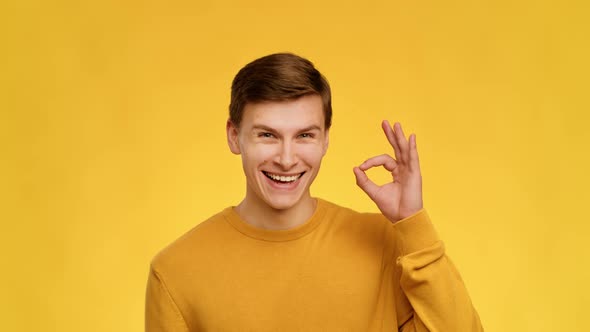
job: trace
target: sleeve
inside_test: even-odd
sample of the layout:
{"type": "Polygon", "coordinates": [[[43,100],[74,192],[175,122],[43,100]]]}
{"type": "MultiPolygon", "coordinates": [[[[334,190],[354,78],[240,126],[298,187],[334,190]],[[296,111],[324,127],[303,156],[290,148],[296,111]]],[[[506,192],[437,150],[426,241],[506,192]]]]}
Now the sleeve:
{"type": "Polygon", "coordinates": [[[166,332],[189,331],[185,321],[179,309],[167,289],[166,286],[159,275],[152,266],[148,278],[146,294],[145,315],[145,332],[166,332]]]}
{"type": "Polygon", "coordinates": [[[415,214],[394,224],[394,231],[397,249],[396,262],[401,290],[406,299],[400,300],[395,302],[409,302],[409,306],[402,316],[406,319],[399,322],[399,331],[406,332],[423,332],[446,331],[478,332],[483,330],[479,317],[473,305],[460,275],[450,259],[446,256],[444,245],[440,240],[424,208],[415,214]]]}

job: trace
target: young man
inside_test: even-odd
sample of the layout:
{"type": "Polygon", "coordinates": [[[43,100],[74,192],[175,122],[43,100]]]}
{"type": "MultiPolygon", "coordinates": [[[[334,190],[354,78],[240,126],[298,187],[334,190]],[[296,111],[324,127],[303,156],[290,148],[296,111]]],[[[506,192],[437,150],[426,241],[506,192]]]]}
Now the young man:
{"type": "Polygon", "coordinates": [[[233,81],[227,135],[230,151],[241,156],[247,185],[245,198],[236,207],[229,207],[198,225],[159,253],[152,261],[147,288],[146,311],[146,331],[436,331],[452,332],[483,331],[480,321],[457,271],[449,259],[422,205],[421,177],[415,135],[406,138],[399,123],[392,126],[385,120],[381,126],[395,153],[395,158],[385,154],[371,158],[353,169],[358,186],[375,202],[382,214],[359,213],[310,195],[310,187],[319,170],[322,158],[327,151],[331,121],[331,95],[328,83],[309,61],[292,54],[274,54],[256,60],[242,68],[233,81]],[[393,181],[379,187],[366,176],[365,170],[381,165],[392,173],[393,181]]]}

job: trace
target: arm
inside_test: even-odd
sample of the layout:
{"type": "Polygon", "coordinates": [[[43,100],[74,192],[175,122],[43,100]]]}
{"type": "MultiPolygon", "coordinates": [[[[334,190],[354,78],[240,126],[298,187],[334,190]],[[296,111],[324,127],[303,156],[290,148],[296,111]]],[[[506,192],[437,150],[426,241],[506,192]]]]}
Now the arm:
{"type": "Polygon", "coordinates": [[[151,266],[147,284],[145,314],[145,332],[171,332],[184,331],[188,332],[189,330],[180,311],[158,273],[151,266]]]}
{"type": "MultiPolygon", "coordinates": [[[[400,331],[404,332],[449,331],[466,332],[483,330],[477,314],[473,307],[460,275],[445,253],[444,246],[438,237],[423,207],[422,196],[422,181],[415,135],[411,135],[407,140],[398,122],[392,128],[387,121],[383,121],[382,128],[395,153],[395,158],[385,154],[368,159],[359,166],[354,168],[357,184],[372,199],[383,214],[393,223],[396,250],[395,254],[398,274],[395,279],[400,281],[400,286],[411,307],[397,309],[404,313],[405,321],[400,322],[400,331]],[[380,186],[371,181],[364,172],[369,168],[382,166],[391,173],[393,181],[380,186]]],[[[395,301],[400,304],[406,301],[395,301]]]]}
{"type": "Polygon", "coordinates": [[[397,246],[397,264],[401,289],[411,306],[409,311],[411,314],[405,322],[400,322],[399,330],[403,332],[438,331],[453,331],[478,332],[483,331],[479,317],[471,302],[470,298],[459,273],[451,261],[446,255],[444,245],[438,237],[424,209],[414,215],[395,224],[394,229],[395,239],[397,246]]]}

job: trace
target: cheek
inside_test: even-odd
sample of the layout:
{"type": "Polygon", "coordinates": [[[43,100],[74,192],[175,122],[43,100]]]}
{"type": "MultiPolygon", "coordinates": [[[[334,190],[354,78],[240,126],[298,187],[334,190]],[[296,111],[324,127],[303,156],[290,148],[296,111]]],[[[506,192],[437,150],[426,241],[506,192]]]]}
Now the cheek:
{"type": "Polygon", "coordinates": [[[249,164],[253,166],[266,163],[272,160],[272,158],[275,153],[273,146],[269,145],[261,144],[251,144],[242,148],[242,154],[243,162],[249,164]]]}
{"type": "Polygon", "coordinates": [[[300,159],[304,160],[307,164],[318,164],[321,162],[324,152],[323,146],[319,145],[306,145],[299,150],[299,153],[300,159]]]}

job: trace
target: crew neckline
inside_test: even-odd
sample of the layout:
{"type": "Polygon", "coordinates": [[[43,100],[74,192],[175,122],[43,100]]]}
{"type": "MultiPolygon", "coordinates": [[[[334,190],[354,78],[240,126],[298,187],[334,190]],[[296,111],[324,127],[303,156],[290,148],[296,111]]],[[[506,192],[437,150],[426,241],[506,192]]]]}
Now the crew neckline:
{"type": "Polygon", "coordinates": [[[327,208],[327,202],[320,198],[316,198],[317,204],[314,212],[306,222],[296,227],[284,230],[273,230],[256,227],[243,220],[235,210],[235,206],[226,208],[223,212],[225,219],[239,232],[249,237],[260,240],[276,242],[288,241],[295,240],[304,236],[314,230],[322,221],[327,208]]]}

